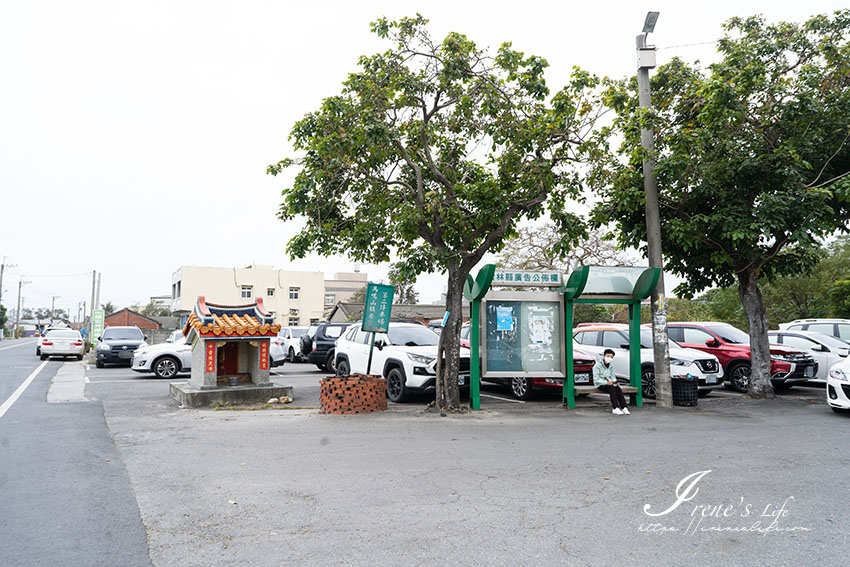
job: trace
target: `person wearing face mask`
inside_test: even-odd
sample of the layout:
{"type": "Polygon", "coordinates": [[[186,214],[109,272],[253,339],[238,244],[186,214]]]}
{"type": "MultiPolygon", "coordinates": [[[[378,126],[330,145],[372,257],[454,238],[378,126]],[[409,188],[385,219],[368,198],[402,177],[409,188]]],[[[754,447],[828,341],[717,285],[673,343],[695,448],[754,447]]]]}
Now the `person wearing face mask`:
{"type": "Polygon", "coordinates": [[[593,378],[595,387],[600,390],[609,394],[612,406],[612,413],[616,415],[630,415],[624,395],[620,387],[615,374],[613,363],[614,351],[610,349],[604,349],[602,362],[598,361],[593,368],[593,378]]]}

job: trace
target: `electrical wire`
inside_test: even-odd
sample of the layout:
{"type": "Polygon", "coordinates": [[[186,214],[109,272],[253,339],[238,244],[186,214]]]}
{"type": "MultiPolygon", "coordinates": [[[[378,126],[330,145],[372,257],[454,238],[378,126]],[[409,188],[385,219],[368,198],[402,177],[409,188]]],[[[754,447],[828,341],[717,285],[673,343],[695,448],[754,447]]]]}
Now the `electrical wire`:
{"type": "Polygon", "coordinates": [[[686,47],[699,46],[703,45],[716,44],[718,40],[714,40],[714,41],[686,44],[677,45],[661,47],[657,47],[658,50],[672,49],[686,47]]]}

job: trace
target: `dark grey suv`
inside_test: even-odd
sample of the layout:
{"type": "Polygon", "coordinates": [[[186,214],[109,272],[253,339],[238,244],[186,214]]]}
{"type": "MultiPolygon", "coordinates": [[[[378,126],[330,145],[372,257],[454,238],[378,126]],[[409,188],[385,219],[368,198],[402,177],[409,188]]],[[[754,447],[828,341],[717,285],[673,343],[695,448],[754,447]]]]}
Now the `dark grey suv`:
{"type": "Polygon", "coordinates": [[[300,338],[302,355],[321,370],[335,372],[335,342],[352,323],[320,323],[311,327],[306,334],[300,338]]]}
{"type": "Polygon", "coordinates": [[[97,342],[95,350],[96,356],[96,368],[103,368],[105,364],[124,364],[131,366],[134,352],[137,348],[148,346],[146,342],[147,338],[138,327],[108,327],[104,329],[102,336],[97,338],[97,342]]]}

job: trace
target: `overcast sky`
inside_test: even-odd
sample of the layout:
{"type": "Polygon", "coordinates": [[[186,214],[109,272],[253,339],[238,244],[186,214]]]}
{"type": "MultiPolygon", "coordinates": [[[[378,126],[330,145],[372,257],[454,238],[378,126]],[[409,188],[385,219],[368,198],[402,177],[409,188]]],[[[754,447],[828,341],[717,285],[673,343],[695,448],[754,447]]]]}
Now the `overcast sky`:
{"type": "MultiPolygon", "coordinates": [[[[573,65],[616,78],[635,72],[634,40],[649,9],[662,12],[650,41],[659,47],[658,64],[675,55],[689,59],[712,60],[713,42],[721,33],[720,24],[730,17],[762,13],[770,20],[799,20],[845,7],[847,1],[575,2],[443,2],[372,1],[342,2],[122,0],[5,2],[0,23],[0,220],[0,256],[18,267],[6,269],[2,304],[14,309],[20,275],[33,282],[22,288],[25,307],[49,307],[52,296],[76,318],[78,302],[89,301],[92,269],[103,273],[101,300],[121,307],[170,292],[171,273],[181,265],[242,266],[255,263],[290,269],[333,272],[353,270],[354,264],[344,258],[310,258],[290,262],[284,250],[287,241],[301,226],[274,218],[287,178],[266,176],[265,166],[291,154],[286,135],[295,121],[340,90],[340,84],[356,66],[357,57],[390,47],[369,33],[369,22],[382,15],[394,18],[422,12],[436,37],[455,30],[492,49],[509,40],[517,49],[545,57],[551,63],[546,76],[552,92],[563,86],[573,65]]],[[[443,277],[421,276],[418,285],[422,301],[439,300],[443,277]]],[[[362,266],[374,281],[386,277],[386,266],[362,266]]]]}

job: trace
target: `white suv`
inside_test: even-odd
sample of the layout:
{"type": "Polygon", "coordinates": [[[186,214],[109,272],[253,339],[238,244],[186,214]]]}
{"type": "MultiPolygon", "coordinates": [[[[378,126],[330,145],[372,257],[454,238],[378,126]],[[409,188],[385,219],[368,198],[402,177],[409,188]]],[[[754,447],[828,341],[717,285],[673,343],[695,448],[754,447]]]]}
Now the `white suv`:
{"type": "MultiPolygon", "coordinates": [[[[413,323],[390,323],[387,334],[376,333],[371,369],[371,374],[381,374],[387,381],[387,397],[394,402],[403,402],[412,394],[435,392],[436,383],[436,361],[439,336],[424,325],[413,323]]],[[[370,348],[369,339],[372,334],[362,331],[358,323],[349,329],[336,341],[336,369],[338,375],[359,374],[366,374],[370,348]]],[[[461,348],[459,384],[463,387],[468,386],[470,351],[466,348],[461,348]]]]}
{"type": "Polygon", "coordinates": [[[778,325],[781,331],[805,331],[816,332],[831,336],[846,342],[850,342],[850,320],[846,319],[814,318],[810,319],[800,319],[778,325]]]}

